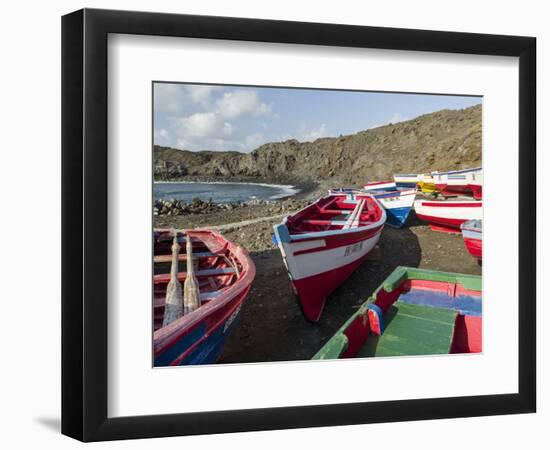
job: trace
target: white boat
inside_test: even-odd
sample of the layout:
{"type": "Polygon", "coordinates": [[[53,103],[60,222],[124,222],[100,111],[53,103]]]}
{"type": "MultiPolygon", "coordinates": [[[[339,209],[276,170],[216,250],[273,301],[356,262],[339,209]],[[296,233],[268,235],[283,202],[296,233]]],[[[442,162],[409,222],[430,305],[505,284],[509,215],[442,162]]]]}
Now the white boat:
{"type": "Polygon", "coordinates": [[[274,226],[274,236],[276,244],[280,250],[294,289],[305,317],[309,320],[315,322],[319,320],[327,297],[332,292],[351,275],[377,243],[386,220],[386,212],[374,197],[365,193],[360,193],[353,200],[344,193],[330,194],[292,215],[285,218],[282,223],[274,226]]]}
{"type": "Polygon", "coordinates": [[[414,208],[418,218],[429,223],[431,228],[437,231],[442,231],[460,233],[460,227],[464,222],[474,219],[482,219],[482,200],[460,199],[452,200],[416,200],[414,203],[414,208]]]}

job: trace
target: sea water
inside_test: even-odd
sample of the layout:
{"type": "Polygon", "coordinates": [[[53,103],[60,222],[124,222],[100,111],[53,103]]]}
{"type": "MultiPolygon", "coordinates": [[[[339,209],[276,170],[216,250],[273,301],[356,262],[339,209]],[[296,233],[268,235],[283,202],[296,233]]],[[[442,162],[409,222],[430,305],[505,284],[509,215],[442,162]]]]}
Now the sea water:
{"type": "Polygon", "coordinates": [[[211,198],[213,202],[220,203],[226,203],[238,201],[244,202],[254,200],[272,200],[289,196],[296,194],[299,190],[289,185],[278,185],[247,183],[226,183],[216,182],[212,183],[190,182],[155,182],[153,188],[154,200],[160,200],[175,199],[188,202],[195,198],[199,198],[204,201],[208,201],[211,198]]]}

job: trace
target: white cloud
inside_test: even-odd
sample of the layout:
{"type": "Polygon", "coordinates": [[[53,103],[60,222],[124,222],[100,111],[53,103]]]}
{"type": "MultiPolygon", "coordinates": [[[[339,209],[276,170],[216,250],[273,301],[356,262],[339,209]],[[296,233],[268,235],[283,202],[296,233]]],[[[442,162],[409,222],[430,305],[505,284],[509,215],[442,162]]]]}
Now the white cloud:
{"type": "Polygon", "coordinates": [[[251,89],[226,90],[217,86],[158,84],[155,88],[155,143],[191,150],[229,150],[250,151],[267,141],[262,133],[256,131],[263,125],[256,122],[256,118],[273,115],[270,105],[262,102],[258,93],[251,89]]]}
{"type": "Polygon", "coordinates": [[[222,88],[219,86],[193,85],[188,85],[164,83],[156,83],[154,86],[154,100],[155,112],[162,112],[174,115],[181,113],[189,108],[197,105],[205,109],[209,108],[212,104],[212,98],[214,93],[222,88]]]}
{"type": "Polygon", "coordinates": [[[238,90],[240,91],[227,92],[216,102],[217,112],[223,117],[233,119],[246,114],[252,114],[257,116],[262,115],[269,114],[271,110],[270,106],[261,102],[257,92],[249,90],[238,90]]]}
{"type": "Polygon", "coordinates": [[[206,112],[204,113],[195,113],[190,116],[181,118],[179,120],[178,134],[186,136],[199,138],[204,137],[208,137],[217,132],[217,128],[221,125],[220,120],[213,112],[206,112]]]}
{"type": "Polygon", "coordinates": [[[199,104],[205,108],[210,107],[212,100],[212,94],[218,90],[222,88],[218,86],[210,86],[194,85],[192,86],[188,86],[186,87],[192,101],[199,104]]]}

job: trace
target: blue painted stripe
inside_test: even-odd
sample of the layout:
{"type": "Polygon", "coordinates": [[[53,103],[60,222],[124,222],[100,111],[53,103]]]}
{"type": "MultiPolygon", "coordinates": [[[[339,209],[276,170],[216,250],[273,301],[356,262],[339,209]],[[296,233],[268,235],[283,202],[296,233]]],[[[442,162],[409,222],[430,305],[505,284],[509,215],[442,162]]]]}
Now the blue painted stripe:
{"type": "MultiPolygon", "coordinates": [[[[372,312],[378,325],[379,330],[379,334],[377,335],[381,336],[382,335],[384,330],[383,313],[382,309],[377,305],[373,303],[374,304],[370,304],[366,307],[372,312]]],[[[372,324],[372,327],[374,327],[374,324],[372,324]]]]}
{"type": "Polygon", "coordinates": [[[216,363],[222,355],[227,339],[233,332],[237,326],[240,314],[232,322],[226,330],[225,327],[225,323],[220,326],[196,349],[181,362],[180,365],[189,365],[212,364],[216,363]]]}
{"type": "Polygon", "coordinates": [[[411,291],[401,294],[399,298],[399,302],[411,304],[451,309],[455,310],[464,315],[478,316],[482,316],[482,304],[481,297],[473,296],[463,296],[453,297],[444,292],[434,291],[429,291],[416,289],[412,289],[411,291]]]}
{"type": "Polygon", "coordinates": [[[184,353],[190,347],[201,338],[203,337],[206,331],[206,323],[202,323],[188,334],[184,336],[155,358],[154,363],[155,366],[168,366],[175,359],[184,353]]]}

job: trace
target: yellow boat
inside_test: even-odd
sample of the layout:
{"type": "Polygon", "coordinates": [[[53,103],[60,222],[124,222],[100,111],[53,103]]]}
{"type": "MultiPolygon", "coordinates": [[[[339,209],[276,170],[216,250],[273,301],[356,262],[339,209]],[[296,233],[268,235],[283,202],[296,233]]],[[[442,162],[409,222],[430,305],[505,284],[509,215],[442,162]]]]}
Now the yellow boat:
{"type": "Polygon", "coordinates": [[[423,175],[419,175],[419,180],[417,184],[418,188],[424,193],[429,194],[439,193],[439,190],[435,184],[433,177],[431,175],[421,174],[423,175]]]}

